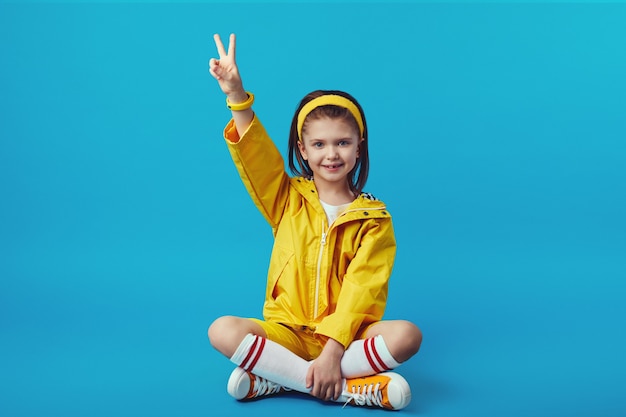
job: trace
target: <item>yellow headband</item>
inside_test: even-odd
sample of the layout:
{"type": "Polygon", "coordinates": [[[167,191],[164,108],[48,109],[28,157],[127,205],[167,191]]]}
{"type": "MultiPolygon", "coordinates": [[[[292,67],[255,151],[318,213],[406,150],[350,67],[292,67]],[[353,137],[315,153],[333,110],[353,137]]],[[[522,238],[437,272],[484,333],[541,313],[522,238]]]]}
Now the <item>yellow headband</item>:
{"type": "Polygon", "coordinates": [[[352,101],[340,95],[323,95],[310,101],[303,106],[298,115],[297,125],[298,133],[298,138],[302,140],[302,129],[306,118],[315,108],[327,105],[332,105],[345,108],[353,115],[359,127],[360,132],[360,136],[363,136],[364,130],[364,126],[360,111],[352,101]]]}

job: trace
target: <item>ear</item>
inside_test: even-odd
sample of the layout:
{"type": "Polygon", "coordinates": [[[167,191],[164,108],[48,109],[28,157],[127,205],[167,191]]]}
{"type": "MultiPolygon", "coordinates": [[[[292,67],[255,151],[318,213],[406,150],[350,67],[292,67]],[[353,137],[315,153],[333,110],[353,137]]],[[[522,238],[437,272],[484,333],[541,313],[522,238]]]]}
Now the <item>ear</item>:
{"type": "Polygon", "coordinates": [[[361,145],[364,141],[366,139],[362,138],[361,138],[357,147],[356,156],[358,158],[360,157],[360,153],[361,145]]]}
{"type": "Polygon", "coordinates": [[[303,145],[302,141],[298,141],[297,144],[301,155],[304,160],[307,160],[308,158],[304,144],[303,145]]]}

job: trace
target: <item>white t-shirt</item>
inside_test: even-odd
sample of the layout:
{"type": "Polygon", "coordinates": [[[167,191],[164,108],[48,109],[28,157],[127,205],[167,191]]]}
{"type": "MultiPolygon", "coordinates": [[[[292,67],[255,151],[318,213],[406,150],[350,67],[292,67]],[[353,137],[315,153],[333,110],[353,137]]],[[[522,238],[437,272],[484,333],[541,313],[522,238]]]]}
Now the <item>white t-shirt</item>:
{"type": "Polygon", "coordinates": [[[339,205],[337,206],[328,204],[320,200],[321,203],[326,213],[329,225],[333,223],[337,217],[338,217],[346,210],[350,203],[339,205]]]}

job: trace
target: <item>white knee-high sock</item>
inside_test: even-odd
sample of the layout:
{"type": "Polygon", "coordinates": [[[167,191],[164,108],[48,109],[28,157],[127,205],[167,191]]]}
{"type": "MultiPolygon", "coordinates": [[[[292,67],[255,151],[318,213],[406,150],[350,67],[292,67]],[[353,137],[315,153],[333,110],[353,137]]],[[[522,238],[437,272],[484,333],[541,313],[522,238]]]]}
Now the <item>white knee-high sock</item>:
{"type": "Polygon", "coordinates": [[[345,378],[352,378],[372,375],[393,369],[400,365],[392,356],[385,343],[382,334],[372,338],[361,340],[356,340],[351,343],[342,358],[341,365],[342,376],[345,378]]]}
{"type": "Polygon", "coordinates": [[[310,393],[310,389],[306,388],[306,377],[310,364],[309,362],[277,343],[257,335],[248,334],[243,340],[230,360],[238,366],[249,372],[290,389],[305,393],[310,393]]]}

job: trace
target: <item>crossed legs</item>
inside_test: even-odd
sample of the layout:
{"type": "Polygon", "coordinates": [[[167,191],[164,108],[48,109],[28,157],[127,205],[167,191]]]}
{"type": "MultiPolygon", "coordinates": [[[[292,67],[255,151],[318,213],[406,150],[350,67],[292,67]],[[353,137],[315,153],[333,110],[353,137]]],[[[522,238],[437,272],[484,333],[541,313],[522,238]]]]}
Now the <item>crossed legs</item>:
{"type": "MultiPolygon", "coordinates": [[[[404,362],[417,353],[421,345],[422,335],[418,327],[409,321],[399,320],[377,322],[365,332],[365,339],[375,338],[381,336],[388,352],[398,364],[404,362]]],[[[260,324],[250,319],[231,316],[224,316],[215,320],[211,325],[208,331],[208,337],[213,347],[230,359],[240,346],[245,337],[249,334],[267,338],[267,334],[260,324]]]]}

